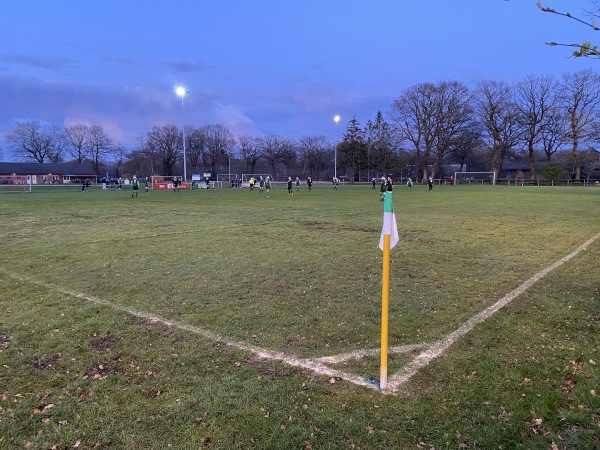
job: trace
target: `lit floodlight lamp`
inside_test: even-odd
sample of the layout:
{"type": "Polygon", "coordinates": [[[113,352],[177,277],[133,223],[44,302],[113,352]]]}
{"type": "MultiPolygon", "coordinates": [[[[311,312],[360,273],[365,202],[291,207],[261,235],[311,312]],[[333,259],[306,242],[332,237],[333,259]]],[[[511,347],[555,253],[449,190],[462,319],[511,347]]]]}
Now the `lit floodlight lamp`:
{"type": "MultiPolygon", "coordinates": [[[[183,124],[182,127],[183,152],[183,161],[184,181],[187,182],[186,150],[185,133],[185,124],[183,124]]],[[[181,97],[182,105],[182,118],[183,122],[185,121],[184,117],[183,102],[184,98],[189,92],[182,86],[177,86],[175,91],[177,95],[181,97]]]]}

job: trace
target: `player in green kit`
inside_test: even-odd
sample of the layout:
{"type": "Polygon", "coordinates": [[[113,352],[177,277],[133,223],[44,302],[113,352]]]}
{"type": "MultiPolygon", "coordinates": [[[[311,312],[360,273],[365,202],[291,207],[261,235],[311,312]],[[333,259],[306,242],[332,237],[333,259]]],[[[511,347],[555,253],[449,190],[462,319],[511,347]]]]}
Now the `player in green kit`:
{"type": "Polygon", "coordinates": [[[271,186],[271,180],[269,176],[267,176],[265,180],[265,185],[267,197],[269,196],[269,194],[271,186]]]}
{"type": "Polygon", "coordinates": [[[138,197],[139,187],[139,182],[137,177],[135,176],[133,177],[132,186],[132,195],[131,197],[133,198],[135,194],[136,199],[138,197]]]}
{"type": "Polygon", "coordinates": [[[265,179],[261,176],[260,175],[259,184],[259,192],[262,193],[265,186],[265,179]]]}

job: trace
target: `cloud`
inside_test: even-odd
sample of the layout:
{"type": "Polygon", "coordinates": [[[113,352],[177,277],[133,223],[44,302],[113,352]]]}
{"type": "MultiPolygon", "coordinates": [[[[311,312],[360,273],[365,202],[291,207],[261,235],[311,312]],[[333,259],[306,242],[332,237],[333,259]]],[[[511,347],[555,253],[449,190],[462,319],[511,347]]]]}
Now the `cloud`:
{"type": "Polygon", "coordinates": [[[196,63],[185,61],[164,61],[157,63],[158,66],[165,67],[177,71],[186,73],[207,71],[214,68],[214,66],[208,65],[200,61],[194,62],[196,63]]]}
{"type": "Polygon", "coordinates": [[[231,105],[216,104],[216,105],[213,115],[215,122],[223,125],[229,129],[234,135],[246,135],[261,136],[263,133],[251,118],[246,114],[241,106],[231,104],[231,105]]]}
{"type": "Polygon", "coordinates": [[[69,58],[30,54],[17,54],[13,53],[9,54],[0,55],[0,61],[12,64],[16,64],[41,68],[58,71],[68,68],[76,67],[77,65],[76,60],[69,58]]]}
{"type": "Polygon", "coordinates": [[[106,57],[103,59],[108,62],[115,63],[127,66],[143,66],[144,64],[138,61],[128,58],[120,58],[106,57]]]}

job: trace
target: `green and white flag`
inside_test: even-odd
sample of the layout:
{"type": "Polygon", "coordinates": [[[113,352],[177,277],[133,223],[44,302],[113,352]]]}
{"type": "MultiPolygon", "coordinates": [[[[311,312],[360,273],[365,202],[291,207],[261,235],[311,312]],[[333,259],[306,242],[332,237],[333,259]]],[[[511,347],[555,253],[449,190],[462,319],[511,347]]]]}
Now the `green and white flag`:
{"type": "Polygon", "coordinates": [[[392,192],[390,191],[385,193],[384,202],[384,210],[383,225],[379,243],[379,248],[384,251],[384,235],[389,234],[390,236],[390,249],[395,246],[399,239],[398,231],[392,200],[392,192]]]}

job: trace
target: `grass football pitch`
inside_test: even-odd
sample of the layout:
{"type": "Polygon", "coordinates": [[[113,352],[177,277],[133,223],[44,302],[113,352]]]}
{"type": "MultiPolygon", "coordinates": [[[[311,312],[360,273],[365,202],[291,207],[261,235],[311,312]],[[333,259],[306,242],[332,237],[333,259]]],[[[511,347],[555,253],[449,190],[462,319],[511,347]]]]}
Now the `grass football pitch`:
{"type": "Polygon", "coordinates": [[[131,199],[131,191],[65,190],[0,195],[0,449],[61,449],[74,448],[129,449],[456,449],[547,449],[600,448],[600,187],[434,186],[396,187],[393,194],[400,239],[390,257],[388,390],[378,390],[380,363],[382,252],[378,249],[383,213],[378,191],[368,186],[316,186],[310,193],[304,186],[291,197],[281,184],[268,194],[242,189],[143,192],[131,199]]]}

